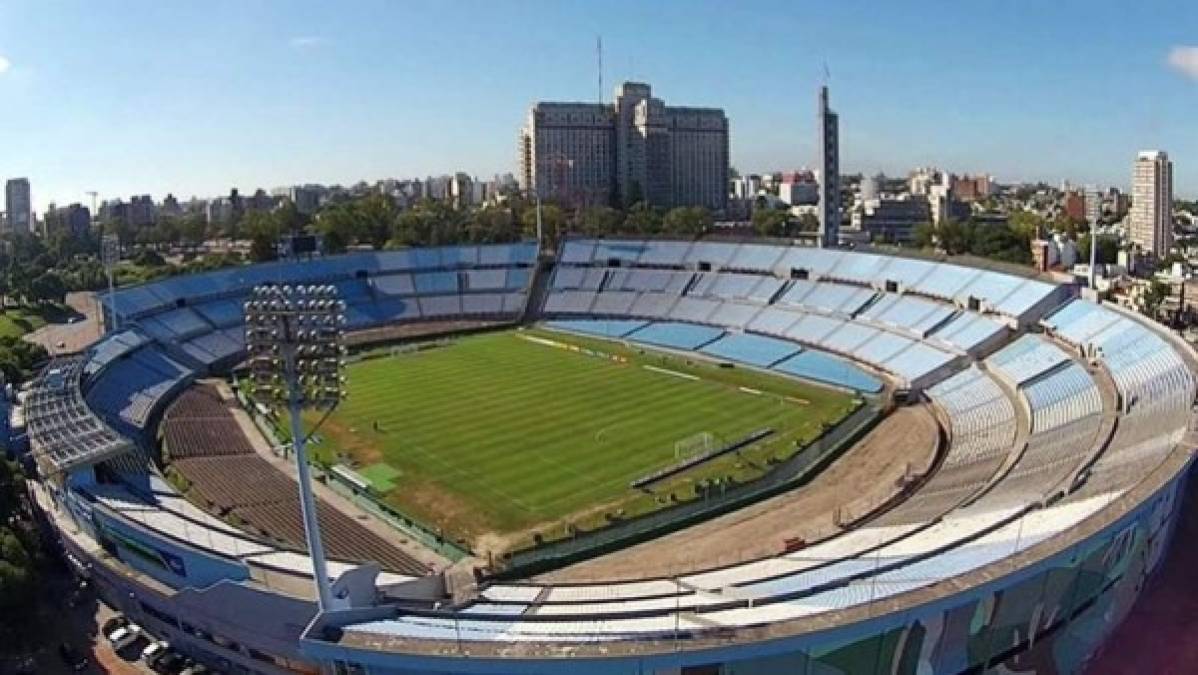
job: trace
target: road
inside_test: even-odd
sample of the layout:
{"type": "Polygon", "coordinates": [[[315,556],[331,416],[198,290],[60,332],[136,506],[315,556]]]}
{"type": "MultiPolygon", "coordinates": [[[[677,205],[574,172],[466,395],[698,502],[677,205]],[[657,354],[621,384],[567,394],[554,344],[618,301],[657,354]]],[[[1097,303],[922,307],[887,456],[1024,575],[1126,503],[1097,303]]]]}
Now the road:
{"type": "Polygon", "coordinates": [[[24,335],[23,339],[41,345],[51,354],[73,353],[80,351],[98,339],[103,333],[103,329],[97,296],[90,292],[74,292],[67,295],[65,303],[80,316],[70,323],[50,324],[24,335]]]}

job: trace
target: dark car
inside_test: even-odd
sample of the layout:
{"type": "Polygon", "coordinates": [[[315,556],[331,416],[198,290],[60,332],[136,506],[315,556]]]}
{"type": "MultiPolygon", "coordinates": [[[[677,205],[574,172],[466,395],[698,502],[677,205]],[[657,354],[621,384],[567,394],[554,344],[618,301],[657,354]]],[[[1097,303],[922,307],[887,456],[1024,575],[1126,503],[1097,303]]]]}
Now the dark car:
{"type": "Polygon", "coordinates": [[[168,652],[154,662],[152,669],[156,672],[165,675],[178,675],[186,665],[186,658],[174,652],[168,652]]]}
{"type": "Polygon", "coordinates": [[[109,635],[118,628],[127,626],[129,622],[125,616],[121,614],[118,614],[105,621],[102,625],[101,631],[103,635],[109,635]]]}
{"type": "Polygon", "coordinates": [[[58,646],[58,653],[62,662],[76,672],[82,671],[87,668],[89,663],[88,658],[65,641],[58,646]]]}

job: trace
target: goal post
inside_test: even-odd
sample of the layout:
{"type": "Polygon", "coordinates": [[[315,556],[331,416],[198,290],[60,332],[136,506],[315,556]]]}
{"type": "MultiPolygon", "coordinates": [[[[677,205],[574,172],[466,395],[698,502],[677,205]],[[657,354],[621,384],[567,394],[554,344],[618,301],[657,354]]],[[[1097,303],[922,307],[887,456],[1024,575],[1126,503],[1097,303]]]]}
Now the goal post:
{"type": "Polygon", "coordinates": [[[674,456],[675,460],[690,458],[713,450],[721,446],[720,439],[713,433],[709,431],[702,431],[680,439],[674,443],[674,456]]]}

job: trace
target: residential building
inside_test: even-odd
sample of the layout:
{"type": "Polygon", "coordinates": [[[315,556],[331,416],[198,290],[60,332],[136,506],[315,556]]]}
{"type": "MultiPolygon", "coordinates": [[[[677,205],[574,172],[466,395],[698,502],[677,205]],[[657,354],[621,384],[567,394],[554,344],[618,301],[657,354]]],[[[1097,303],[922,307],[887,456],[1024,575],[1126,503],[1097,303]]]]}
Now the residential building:
{"type": "Polygon", "coordinates": [[[5,205],[6,216],[5,221],[5,232],[12,233],[31,233],[33,218],[30,184],[28,178],[15,178],[7,181],[5,205]]]}
{"type": "Polygon", "coordinates": [[[209,200],[206,206],[206,220],[211,225],[223,225],[233,221],[234,212],[231,200],[227,197],[217,197],[209,200]]]}
{"type": "Polygon", "coordinates": [[[663,208],[678,206],[703,206],[720,212],[727,205],[729,170],[729,138],[728,120],[721,109],[666,106],[662,100],[653,97],[649,84],[626,82],[616,88],[614,104],[541,102],[532,106],[519,136],[520,185],[523,190],[534,190],[543,197],[574,206],[620,203],[628,206],[641,200],[663,208]]]}
{"type": "Polygon", "coordinates": [[[906,243],[912,241],[914,228],[919,224],[931,222],[930,203],[926,196],[906,196],[900,199],[878,198],[861,201],[853,207],[850,217],[851,230],[869,233],[869,240],[892,243],[906,243]]]}
{"type": "Polygon", "coordinates": [[[754,174],[747,174],[731,180],[731,194],[732,198],[742,200],[752,200],[762,188],[761,176],[754,174]]]}
{"type": "Polygon", "coordinates": [[[127,206],[126,218],[128,223],[136,227],[142,227],[150,225],[154,223],[156,218],[156,207],[152,198],[149,194],[148,195],[133,196],[127,206]]]}
{"type": "Polygon", "coordinates": [[[427,177],[424,183],[424,198],[435,200],[447,200],[450,195],[450,176],[427,177]]]}
{"type": "Polygon", "coordinates": [[[91,214],[88,208],[78,203],[73,203],[64,207],[58,207],[51,202],[44,215],[43,224],[43,236],[50,236],[60,232],[66,233],[74,237],[86,235],[91,228],[91,214]]]}
{"type": "Polygon", "coordinates": [[[814,205],[818,203],[819,197],[819,186],[813,177],[808,176],[806,180],[785,181],[779,184],[778,196],[781,201],[790,206],[807,205],[814,205]]]}
{"type": "Polygon", "coordinates": [[[1130,214],[1129,237],[1142,250],[1161,258],[1171,250],[1173,241],[1172,228],[1172,165],[1165,151],[1145,151],[1139,153],[1133,167],[1132,188],[1132,201],[1130,214]]]}
{"type": "Polygon", "coordinates": [[[458,172],[451,178],[450,185],[450,196],[454,207],[459,209],[466,208],[476,203],[474,200],[474,187],[475,181],[468,175],[464,173],[458,172]]]}
{"type": "Polygon", "coordinates": [[[1081,222],[1086,220],[1086,207],[1084,193],[1076,191],[1071,191],[1064,194],[1062,202],[1062,211],[1064,216],[1069,220],[1075,222],[1081,222]]]}
{"type": "Polygon", "coordinates": [[[818,218],[819,222],[819,230],[824,246],[836,246],[839,242],[839,230],[841,215],[840,192],[838,115],[829,107],[828,88],[825,84],[819,90],[818,112],[820,189],[818,218]]]}
{"type": "Polygon", "coordinates": [[[177,218],[183,215],[183,210],[177,199],[169,192],[162,202],[159,208],[159,212],[161,215],[173,218],[177,218]]]}
{"type": "Polygon", "coordinates": [[[922,167],[914,170],[909,174],[908,181],[910,194],[918,196],[925,196],[929,194],[932,186],[942,184],[944,180],[944,174],[938,169],[934,167],[922,167]]]}
{"type": "Polygon", "coordinates": [[[992,178],[988,175],[973,175],[966,174],[961,176],[952,176],[950,181],[953,194],[956,199],[966,202],[972,202],[987,198],[991,193],[992,178]]]}
{"type": "Polygon", "coordinates": [[[322,191],[318,186],[310,185],[294,186],[287,189],[287,196],[295,205],[297,211],[302,214],[307,215],[311,215],[315,213],[319,207],[322,191]]]}

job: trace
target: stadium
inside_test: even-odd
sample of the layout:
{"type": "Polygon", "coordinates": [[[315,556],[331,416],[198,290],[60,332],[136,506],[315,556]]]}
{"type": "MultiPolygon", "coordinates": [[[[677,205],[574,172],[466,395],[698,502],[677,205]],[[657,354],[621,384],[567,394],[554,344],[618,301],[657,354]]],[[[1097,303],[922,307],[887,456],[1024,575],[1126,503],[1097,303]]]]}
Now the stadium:
{"type": "Polygon", "coordinates": [[[106,336],[81,353],[57,356],[33,384],[24,402],[36,500],[70,563],[113,606],[173,647],[225,673],[887,673],[1076,672],[1121,621],[1168,548],[1191,455],[1196,353],[1168,330],[1116,306],[1086,298],[1073,286],[947,262],[779,243],[569,238],[549,252],[531,242],[367,252],[239,267],[119,289],[105,301],[106,336]],[[295,477],[278,411],[251,396],[244,384],[245,300],[261,284],[331,284],[346,304],[348,398],[327,417],[311,414],[317,507],[335,603],[318,611],[295,477]]]}

